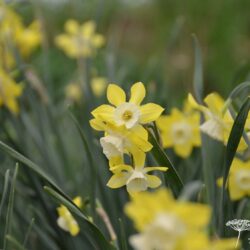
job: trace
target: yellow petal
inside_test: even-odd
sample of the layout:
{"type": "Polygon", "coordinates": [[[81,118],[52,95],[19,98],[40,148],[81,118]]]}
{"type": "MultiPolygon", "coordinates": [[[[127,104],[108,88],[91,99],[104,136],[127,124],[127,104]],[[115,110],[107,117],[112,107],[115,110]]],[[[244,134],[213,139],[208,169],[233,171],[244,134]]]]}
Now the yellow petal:
{"type": "Polygon", "coordinates": [[[79,29],[79,25],[76,20],[71,19],[67,21],[65,25],[65,29],[68,33],[73,35],[78,33],[79,29]]]}
{"type": "Polygon", "coordinates": [[[130,172],[128,171],[133,171],[133,168],[129,165],[123,164],[119,164],[121,165],[115,165],[117,166],[110,167],[110,171],[114,172],[112,173],[116,173],[124,171],[130,172]]]}
{"type": "Polygon", "coordinates": [[[92,119],[88,122],[90,122],[90,126],[94,129],[98,131],[104,131],[106,130],[106,126],[101,120],[97,119],[92,119]]]}
{"type": "Polygon", "coordinates": [[[78,207],[82,207],[82,198],[79,196],[78,196],[73,199],[74,205],[75,203],[78,207]]]}
{"type": "Polygon", "coordinates": [[[128,139],[134,144],[141,150],[144,152],[147,152],[151,150],[152,148],[152,144],[151,144],[147,141],[138,136],[134,133],[130,133],[129,135],[128,133],[128,139]]]}
{"type": "Polygon", "coordinates": [[[76,221],[74,220],[72,221],[71,222],[69,226],[69,231],[72,236],[75,236],[79,233],[80,229],[76,221]]]}
{"type": "Polygon", "coordinates": [[[107,98],[109,102],[115,106],[117,106],[125,102],[126,102],[126,97],[125,93],[122,88],[115,84],[109,84],[107,90],[107,98]]]}
{"type": "Polygon", "coordinates": [[[133,103],[137,105],[141,105],[140,104],[144,98],[146,93],[145,87],[144,86],[142,82],[138,82],[134,84],[131,88],[131,97],[129,101],[129,102],[133,103]]]}
{"type": "Polygon", "coordinates": [[[208,95],[204,100],[204,101],[212,112],[216,114],[221,114],[222,111],[224,107],[225,102],[221,96],[219,94],[215,93],[212,93],[208,95]]]}
{"type": "Polygon", "coordinates": [[[135,167],[140,167],[138,168],[144,167],[146,155],[143,151],[138,151],[134,156],[133,154],[133,159],[135,167]]]}
{"type": "Polygon", "coordinates": [[[114,119],[114,114],[115,108],[109,105],[100,105],[100,106],[96,108],[96,109],[91,112],[91,113],[95,118],[99,118],[105,121],[110,121],[111,123],[114,119]]]}
{"type": "Polygon", "coordinates": [[[128,178],[128,174],[126,173],[119,172],[121,173],[117,173],[113,175],[110,179],[107,184],[108,187],[112,188],[116,189],[114,188],[119,188],[125,185],[126,185],[127,180],[128,178]]]}
{"type": "Polygon", "coordinates": [[[144,172],[146,173],[157,170],[161,171],[165,171],[164,172],[168,170],[168,168],[167,167],[163,167],[157,166],[155,167],[148,167],[144,168],[144,172]]]}
{"type": "Polygon", "coordinates": [[[147,123],[154,121],[159,118],[161,114],[164,110],[161,106],[153,103],[147,103],[149,104],[142,105],[140,108],[141,115],[140,118],[140,122],[144,124],[147,123]]]}
{"type": "Polygon", "coordinates": [[[148,187],[152,188],[156,188],[161,185],[162,182],[161,181],[159,177],[151,175],[146,175],[148,186],[148,187]]]}
{"type": "Polygon", "coordinates": [[[176,153],[178,155],[184,158],[187,158],[192,152],[192,145],[189,143],[185,143],[187,144],[178,145],[174,145],[174,150],[176,153]]]}

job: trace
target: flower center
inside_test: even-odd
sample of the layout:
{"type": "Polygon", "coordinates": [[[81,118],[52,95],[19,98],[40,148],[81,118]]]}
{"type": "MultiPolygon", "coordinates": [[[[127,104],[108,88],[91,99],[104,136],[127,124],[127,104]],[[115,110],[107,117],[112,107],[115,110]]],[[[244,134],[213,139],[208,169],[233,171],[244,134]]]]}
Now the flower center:
{"type": "Polygon", "coordinates": [[[128,121],[133,117],[133,113],[131,111],[127,110],[123,113],[122,117],[124,121],[128,121]]]}
{"type": "Polygon", "coordinates": [[[245,170],[241,170],[236,173],[236,181],[239,187],[244,190],[249,190],[250,188],[250,171],[245,170]]]}
{"type": "Polygon", "coordinates": [[[183,144],[187,142],[190,138],[192,136],[191,131],[192,133],[191,128],[189,124],[185,122],[178,122],[180,123],[176,123],[173,125],[172,132],[173,139],[176,144],[183,144]]]}
{"type": "Polygon", "coordinates": [[[117,125],[120,126],[125,125],[128,130],[138,124],[140,116],[140,111],[138,106],[132,103],[126,102],[124,103],[123,103],[117,107],[114,113],[114,119],[117,125]]]}

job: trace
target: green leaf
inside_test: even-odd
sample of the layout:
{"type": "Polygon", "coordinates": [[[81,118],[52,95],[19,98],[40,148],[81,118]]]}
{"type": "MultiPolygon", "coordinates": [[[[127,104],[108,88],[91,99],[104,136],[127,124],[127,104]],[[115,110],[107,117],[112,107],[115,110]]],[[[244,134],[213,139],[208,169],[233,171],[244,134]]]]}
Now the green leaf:
{"type": "Polygon", "coordinates": [[[5,171],[4,185],[2,195],[2,197],[0,205],[0,218],[1,216],[3,207],[7,197],[8,187],[9,178],[9,174],[10,170],[9,169],[5,171]]]}
{"type": "Polygon", "coordinates": [[[83,130],[82,132],[82,128],[77,120],[70,110],[70,115],[79,133],[82,140],[83,145],[86,151],[86,155],[88,160],[90,172],[91,176],[89,177],[91,181],[90,184],[90,203],[93,217],[95,218],[95,209],[96,191],[96,175],[97,177],[96,171],[97,173],[93,159],[92,154],[85,136],[83,130]]]}
{"type": "Polygon", "coordinates": [[[12,181],[11,186],[9,198],[9,200],[6,217],[6,222],[4,236],[5,234],[3,245],[3,250],[7,249],[7,240],[6,236],[11,233],[11,229],[13,216],[13,212],[14,198],[15,188],[17,175],[18,173],[18,164],[16,164],[15,170],[12,181]]]}
{"type": "Polygon", "coordinates": [[[193,87],[194,85],[195,96],[199,103],[202,103],[203,97],[204,88],[203,85],[203,77],[202,58],[202,54],[199,42],[195,34],[193,34],[192,37],[193,39],[194,55],[195,60],[194,65],[194,70],[193,87]]]}
{"type": "Polygon", "coordinates": [[[244,82],[235,87],[231,93],[230,92],[229,98],[232,99],[236,98],[237,97],[242,93],[244,92],[242,91],[249,93],[250,91],[250,83],[249,81],[245,81],[247,82],[244,82]]]}
{"type": "Polygon", "coordinates": [[[109,250],[115,250],[115,247],[110,244],[105,238],[98,228],[91,222],[89,220],[82,212],[73,202],[66,199],[60,194],[56,191],[49,187],[45,186],[44,189],[53,197],[61,204],[62,204],[68,208],[71,212],[83,219],[83,222],[87,225],[89,229],[94,242],[96,243],[96,248],[102,250],[102,249],[109,250]]]}
{"type": "Polygon", "coordinates": [[[121,218],[117,219],[119,220],[120,229],[121,233],[121,250],[128,250],[126,235],[125,231],[124,224],[121,218]]]}
{"type": "Polygon", "coordinates": [[[183,187],[183,184],[181,179],[177,171],[171,162],[168,158],[166,154],[157,141],[154,136],[152,132],[148,129],[149,138],[149,142],[153,145],[153,147],[151,151],[152,154],[160,166],[164,166],[169,168],[168,169],[165,174],[165,179],[167,183],[170,187],[176,197],[179,195],[183,187]]]}
{"type": "Polygon", "coordinates": [[[12,242],[12,244],[15,248],[13,249],[20,250],[28,250],[22,246],[21,243],[18,242],[15,238],[10,235],[6,235],[5,237],[7,241],[8,240],[11,244],[12,242]]]}
{"type": "Polygon", "coordinates": [[[70,199],[61,189],[55,182],[52,178],[51,178],[36,164],[21,154],[10,147],[6,144],[1,141],[0,142],[0,149],[18,161],[22,163],[33,171],[45,180],[54,188],[64,196],[70,199]]]}

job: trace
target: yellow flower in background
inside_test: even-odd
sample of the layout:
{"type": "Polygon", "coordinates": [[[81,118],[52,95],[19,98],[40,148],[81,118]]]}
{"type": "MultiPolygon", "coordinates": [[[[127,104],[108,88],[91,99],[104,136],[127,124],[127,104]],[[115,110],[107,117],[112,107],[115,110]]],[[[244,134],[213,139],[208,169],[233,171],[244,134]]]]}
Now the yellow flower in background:
{"type": "Polygon", "coordinates": [[[226,144],[234,121],[231,116],[228,109],[228,103],[224,101],[222,97],[218,94],[216,93],[212,93],[207,96],[204,100],[204,101],[207,106],[203,106],[198,104],[194,99],[190,93],[189,96],[189,101],[193,108],[196,108],[204,113],[205,117],[205,121],[201,126],[200,128],[202,132],[210,136],[215,139],[220,141],[226,144]]]}
{"type": "Polygon", "coordinates": [[[91,119],[90,122],[91,127],[98,131],[104,131],[106,135],[99,140],[103,149],[103,152],[108,159],[112,161],[112,159],[122,158],[123,154],[127,154],[131,153],[133,155],[138,155],[142,152],[147,152],[151,150],[152,146],[148,141],[148,134],[146,130],[140,127],[136,127],[132,130],[128,130],[124,127],[118,127],[111,123],[104,122],[99,119],[91,119]]]}
{"type": "Polygon", "coordinates": [[[16,42],[22,56],[23,55],[25,57],[29,56],[34,49],[40,44],[42,39],[42,35],[40,25],[38,21],[34,21],[27,27],[22,26],[24,25],[20,25],[15,35],[16,37],[16,42]]]}
{"type": "Polygon", "coordinates": [[[161,171],[167,171],[167,167],[144,167],[145,163],[145,153],[141,153],[133,156],[133,160],[134,166],[128,165],[123,163],[118,165],[111,166],[110,169],[113,173],[113,175],[107,184],[111,188],[119,188],[126,185],[127,190],[129,193],[133,193],[147,190],[149,188],[156,188],[161,185],[161,181],[159,177],[153,175],[149,175],[148,173],[156,170],[161,171]]]}
{"type": "Polygon", "coordinates": [[[200,121],[200,117],[197,112],[193,112],[183,113],[176,108],[171,110],[170,115],[162,115],[156,122],[156,123],[160,130],[163,146],[164,148],[172,147],[177,155],[185,158],[189,156],[192,152],[193,147],[199,147],[201,144],[200,129],[199,131],[200,121]]]}
{"type": "Polygon", "coordinates": [[[21,96],[23,90],[23,86],[19,84],[16,83],[6,72],[1,69],[0,70],[0,106],[6,106],[12,113],[16,115],[19,111],[19,107],[17,102],[17,98],[20,96],[21,96]]]}
{"type": "Polygon", "coordinates": [[[95,33],[96,25],[94,21],[90,21],[86,22],[81,25],[75,20],[68,20],[65,25],[65,29],[66,33],[57,36],[55,40],[57,46],[63,50],[69,57],[75,58],[88,57],[92,57],[95,53],[97,49],[103,46],[105,40],[103,36],[99,34],[95,33]]]}
{"type": "MultiPolygon", "coordinates": [[[[57,223],[59,227],[68,232],[73,236],[75,236],[79,233],[80,229],[78,224],[68,209],[63,205],[61,205],[61,206],[57,208],[58,214],[59,216],[57,220],[57,223]]],[[[77,196],[79,197],[74,198],[73,201],[80,209],[82,206],[82,201],[81,197],[77,196]]]]}
{"type": "Polygon", "coordinates": [[[111,105],[102,105],[95,109],[92,113],[93,116],[107,122],[113,123],[118,126],[124,126],[129,129],[139,126],[143,128],[140,129],[145,129],[140,124],[145,124],[156,120],[160,116],[164,109],[160,106],[156,104],[152,103],[141,105],[146,93],[145,87],[142,82],[137,82],[132,86],[130,91],[131,93],[130,98],[128,102],[126,100],[126,95],[122,88],[115,84],[109,84],[107,90],[107,98],[111,105]]]}
{"type": "Polygon", "coordinates": [[[107,85],[107,79],[104,77],[93,77],[91,80],[91,87],[93,92],[96,97],[99,97],[103,95],[106,89],[107,85]]]}
{"type": "Polygon", "coordinates": [[[175,200],[167,189],[160,189],[153,193],[146,192],[136,193],[131,197],[132,201],[127,204],[125,208],[125,212],[133,221],[139,233],[130,237],[130,242],[135,250],[218,250],[230,250],[235,249],[235,239],[221,239],[214,241],[210,240],[206,230],[210,221],[211,210],[209,206],[200,204],[175,200]]]}
{"type": "Polygon", "coordinates": [[[76,83],[71,83],[67,85],[65,89],[65,93],[66,97],[69,101],[78,102],[81,100],[82,96],[82,90],[80,85],[76,83]]]}
{"type": "MultiPolygon", "coordinates": [[[[205,122],[200,126],[200,130],[204,133],[217,140],[223,142],[226,146],[234,121],[231,115],[228,108],[230,102],[225,102],[219,94],[215,93],[211,93],[203,100],[207,106],[199,105],[195,100],[191,94],[189,94],[188,99],[190,105],[195,109],[199,110],[204,113],[205,117],[205,122]]],[[[242,137],[239,144],[238,151],[242,151],[246,149],[247,145],[244,139],[242,137]]]]}
{"type": "Polygon", "coordinates": [[[8,6],[0,2],[0,44],[1,50],[5,53],[0,55],[1,61],[2,66],[7,66],[7,68],[14,66],[15,62],[14,57],[14,53],[13,48],[16,48],[22,56],[27,57],[41,42],[41,33],[39,25],[37,21],[32,22],[28,27],[25,27],[20,16],[13,10],[8,6]]]}
{"type": "MultiPolygon", "coordinates": [[[[245,161],[247,162],[242,161],[239,159],[235,158],[230,169],[230,170],[228,178],[228,187],[231,200],[238,200],[250,195],[250,161],[245,161]]],[[[221,177],[218,181],[219,186],[222,186],[222,179],[221,177]]]]}

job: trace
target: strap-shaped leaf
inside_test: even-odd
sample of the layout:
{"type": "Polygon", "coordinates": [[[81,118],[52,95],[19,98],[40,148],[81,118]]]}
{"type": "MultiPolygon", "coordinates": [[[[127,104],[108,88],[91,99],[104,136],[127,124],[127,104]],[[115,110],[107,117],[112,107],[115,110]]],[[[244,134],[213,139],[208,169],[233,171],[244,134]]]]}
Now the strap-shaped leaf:
{"type": "Polygon", "coordinates": [[[193,87],[194,85],[195,96],[200,104],[201,102],[202,104],[204,88],[203,85],[203,76],[202,59],[202,55],[200,45],[198,40],[195,34],[192,35],[193,40],[194,54],[194,60],[195,58],[194,66],[193,87]]]}
{"type": "Polygon", "coordinates": [[[165,174],[164,172],[166,182],[170,187],[176,197],[179,195],[183,187],[183,184],[181,179],[177,171],[169,159],[164,151],[159,144],[150,130],[148,130],[149,138],[150,143],[153,145],[151,152],[155,159],[161,167],[162,166],[168,167],[168,170],[165,174]]]}

